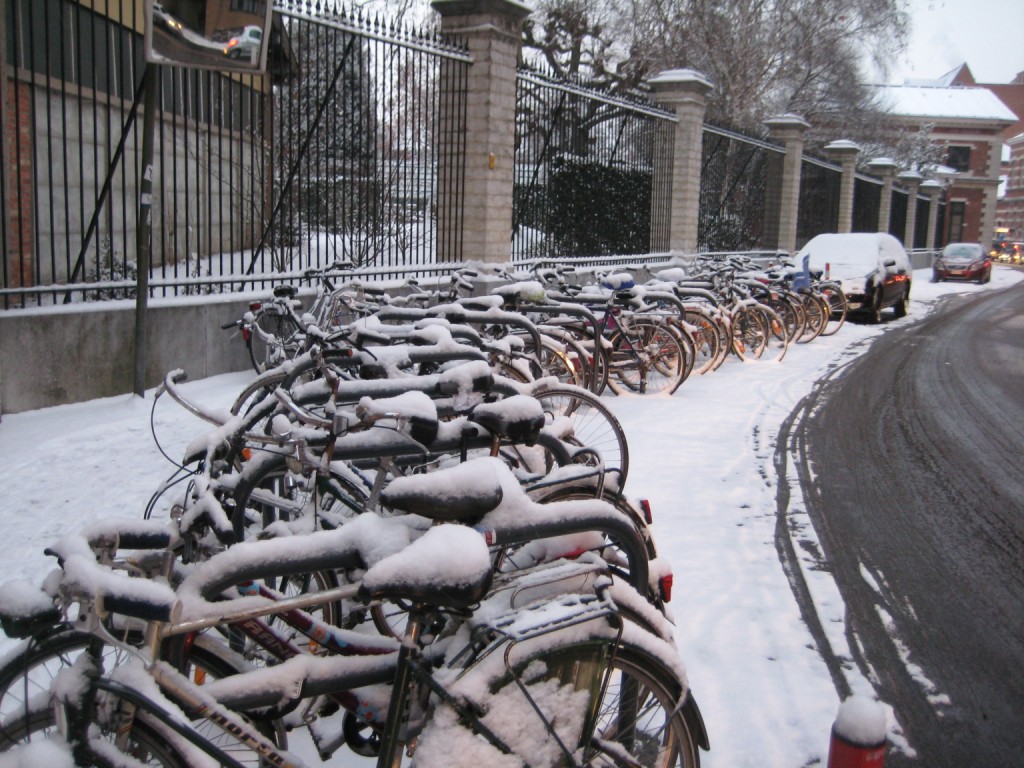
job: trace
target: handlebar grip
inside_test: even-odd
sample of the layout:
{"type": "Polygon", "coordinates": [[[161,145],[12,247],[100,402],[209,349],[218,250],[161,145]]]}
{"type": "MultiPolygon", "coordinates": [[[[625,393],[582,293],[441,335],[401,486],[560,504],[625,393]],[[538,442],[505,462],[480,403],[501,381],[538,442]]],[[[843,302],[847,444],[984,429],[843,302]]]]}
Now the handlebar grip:
{"type": "Polygon", "coordinates": [[[102,593],[97,597],[97,607],[101,615],[112,613],[148,621],[169,622],[173,620],[178,604],[177,602],[158,602],[137,596],[102,593]]]}
{"type": "Polygon", "coordinates": [[[118,548],[135,550],[160,549],[165,549],[170,546],[172,541],[170,532],[165,530],[161,531],[155,530],[153,531],[137,531],[119,532],[118,537],[118,548]]]}
{"type": "Polygon", "coordinates": [[[243,321],[237,320],[221,325],[221,329],[227,329],[238,326],[243,321]]]}

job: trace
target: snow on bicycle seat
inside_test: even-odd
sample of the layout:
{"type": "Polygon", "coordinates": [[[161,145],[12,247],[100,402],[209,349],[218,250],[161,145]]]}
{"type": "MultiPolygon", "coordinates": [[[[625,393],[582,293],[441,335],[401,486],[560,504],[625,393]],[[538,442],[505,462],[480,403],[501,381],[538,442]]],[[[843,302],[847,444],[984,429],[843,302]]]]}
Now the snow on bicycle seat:
{"type": "Polygon", "coordinates": [[[545,416],[542,404],[536,398],[526,395],[515,395],[490,403],[482,403],[474,408],[469,416],[469,420],[487,429],[491,434],[530,446],[536,443],[540,430],[545,426],[545,416]]]}
{"type": "Polygon", "coordinates": [[[365,602],[376,600],[405,600],[444,608],[466,609],[478,603],[486,596],[491,583],[492,571],[489,553],[483,537],[473,529],[457,525],[442,525],[432,528],[401,551],[383,559],[367,570],[359,590],[359,598],[365,602]]]}
{"type": "Polygon", "coordinates": [[[474,522],[498,507],[504,497],[502,478],[490,460],[474,460],[426,474],[397,477],[382,490],[381,500],[384,505],[393,509],[441,521],[474,522]]]}
{"type": "Polygon", "coordinates": [[[439,427],[436,403],[426,394],[419,391],[409,391],[396,396],[387,398],[377,398],[365,397],[361,399],[357,408],[357,414],[364,418],[375,421],[380,419],[391,418],[406,422],[408,434],[418,443],[431,443],[436,439],[439,427]]]}

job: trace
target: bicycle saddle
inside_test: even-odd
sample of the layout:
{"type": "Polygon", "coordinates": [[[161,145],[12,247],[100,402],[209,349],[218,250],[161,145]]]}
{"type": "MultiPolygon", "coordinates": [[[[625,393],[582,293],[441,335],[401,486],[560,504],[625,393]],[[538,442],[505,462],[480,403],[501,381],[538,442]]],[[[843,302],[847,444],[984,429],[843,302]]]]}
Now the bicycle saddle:
{"type": "Polygon", "coordinates": [[[381,494],[381,502],[392,509],[422,516],[437,521],[475,522],[499,506],[504,496],[501,478],[490,461],[475,460],[430,473],[396,478],[384,488],[381,494]]]}

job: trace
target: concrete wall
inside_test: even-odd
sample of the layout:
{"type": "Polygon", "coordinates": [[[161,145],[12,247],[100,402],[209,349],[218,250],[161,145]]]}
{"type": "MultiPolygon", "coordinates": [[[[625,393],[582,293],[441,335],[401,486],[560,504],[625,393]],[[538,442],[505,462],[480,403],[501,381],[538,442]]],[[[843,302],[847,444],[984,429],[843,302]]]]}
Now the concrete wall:
{"type": "MultiPolygon", "coordinates": [[[[0,312],[0,413],[14,413],[61,404],[130,393],[133,387],[134,301],[119,301],[42,310],[16,310],[0,312]]],[[[249,354],[237,330],[222,330],[220,325],[242,317],[250,298],[236,295],[223,300],[207,296],[164,302],[149,308],[146,387],[156,386],[170,369],[183,368],[191,380],[250,368],[249,354]]]]}

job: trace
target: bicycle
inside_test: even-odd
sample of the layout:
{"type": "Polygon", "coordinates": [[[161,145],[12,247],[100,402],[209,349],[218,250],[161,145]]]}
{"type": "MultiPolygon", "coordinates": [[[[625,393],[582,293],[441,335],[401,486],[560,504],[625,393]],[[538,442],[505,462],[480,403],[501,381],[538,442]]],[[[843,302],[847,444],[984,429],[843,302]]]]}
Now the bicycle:
{"type": "MultiPolygon", "coordinates": [[[[186,765],[188,750],[197,750],[228,766],[240,763],[169,712],[166,701],[177,701],[203,722],[218,726],[265,761],[278,765],[299,764],[238,713],[280,703],[282,697],[297,701],[373,683],[392,687],[386,717],[371,711],[360,712],[362,726],[374,725],[377,738],[361,745],[369,752],[379,752],[377,766],[397,765],[403,751],[418,737],[426,746],[450,735],[452,723],[437,711],[451,709],[459,723],[500,755],[526,748],[488,719],[489,708],[507,707],[510,696],[531,719],[549,758],[579,766],[619,762],[627,753],[646,761],[628,764],[698,765],[697,749],[708,742],[681,669],[665,661],[675,656],[671,646],[624,620],[600,590],[588,595],[564,595],[501,612],[475,608],[486,596],[493,576],[484,540],[471,529],[443,524],[367,571],[362,582],[323,594],[234,608],[231,603],[199,603],[195,599],[220,585],[183,583],[177,594],[189,597],[188,616],[175,621],[176,603],[167,601],[144,604],[113,594],[69,594],[86,618],[100,611],[120,610],[146,622],[148,639],[145,670],[162,692],[133,690],[109,675],[89,678],[86,694],[80,701],[61,700],[64,730],[80,757],[98,758],[105,750],[87,726],[118,730],[139,753],[164,765],[186,765]],[[258,615],[269,615],[339,597],[367,602],[384,599],[407,601],[411,610],[400,652],[373,660],[303,657],[302,664],[252,671],[200,687],[158,658],[162,640],[258,615]],[[423,642],[442,614],[461,628],[432,643],[423,642]],[[566,721],[564,710],[544,712],[553,692],[575,702],[574,717],[566,721]],[[437,665],[439,645],[448,645],[448,662],[437,665]],[[464,553],[456,568],[448,552],[464,553]],[[423,573],[435,573],[433,582],[424,582],[423,573]],[[648,747],[653,741],[660,745],[655,755],[648,747]],[[653,713],[660,718],[656,728],[651,727],[653,713]]],[[[311,559],[308,554],[270,567],[275,574],[306,569],[311,559]]],[[[235,581],[236,573],[222,573],[220,580],[235,581]]],[[[490,598],[505,603],[507,595],[490,598]]]]}

